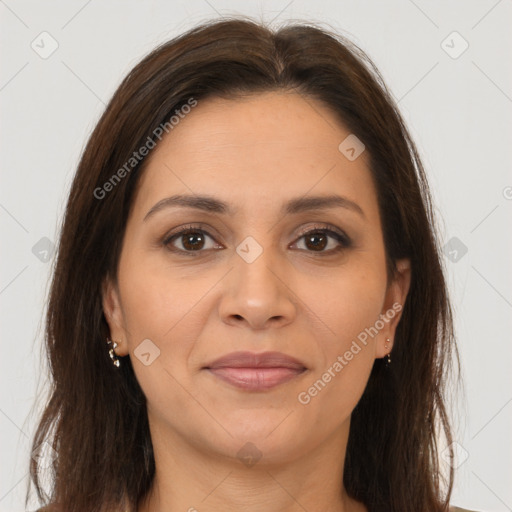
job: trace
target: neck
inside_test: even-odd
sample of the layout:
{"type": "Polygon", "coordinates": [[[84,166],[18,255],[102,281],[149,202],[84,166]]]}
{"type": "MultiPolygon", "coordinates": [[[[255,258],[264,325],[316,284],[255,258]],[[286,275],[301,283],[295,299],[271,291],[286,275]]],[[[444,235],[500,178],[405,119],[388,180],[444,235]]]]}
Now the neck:
{"type": "Polygon", "coordinates": [[[242,510],[249,512],[303,512],[307,510],[321,510],[325,512],[367,512],[366,506],[348,496],[343,485],[343,470],[350,418],[343,426],[321,445],[298,457],[293,455],[270,461],[264,456],[254,464],[245,464],[239,459],[206,452],[190,444],[175,432],[170,434],[168,430],[163,437],[161,428],[151,427],[156,470],[152,486],[138,512],[172,512],[176,511],[199,512],[217,511],[232,512],[242,510]]]}

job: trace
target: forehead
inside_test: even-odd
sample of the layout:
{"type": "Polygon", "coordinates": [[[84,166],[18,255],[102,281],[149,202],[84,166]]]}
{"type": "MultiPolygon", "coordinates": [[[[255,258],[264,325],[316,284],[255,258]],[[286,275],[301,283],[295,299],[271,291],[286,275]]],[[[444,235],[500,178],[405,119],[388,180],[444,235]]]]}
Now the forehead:
{"type": "MultiPolygon", "coordinates": [[[[224,99],[216,97],[198,101],[198,105],[188,114],[183,117],[161,144],[160,151],[166,150],[193,153],[206,153],[223,149],[224,144],[232,149],[243,148],[245,154],[252,149],[252,154],[258,154],[258,149],[263,145],[270,149],[264,154],[270,157],[279,155],[278,147],[284,144],[286,148],[298,153],[307,153],[312,149],[321,151],[317,157],[328,157],[329,149],[338,149],[340,135],[346,135],[350,133],[342,124],[334,112],[320,101],[292,92],[269,92],[261,94],[253,94],[235,99],[224,99]],[[272,145],[277,148],[272,152],[272,145]]],[[[287,157],[294,156],[288,152],[287,157]]]]}
{"type": "Polygon", "coordinates": [[[137,203],[145,208],[152,202],[175,193],[214,195],[243,205],[250,198],[269,203],[277,198],[338,191],[344,195],[357,196],[369,203],[377,202],[368,165],[368,155],[364,152],[352,162],[338,148],[351,134],[331,109],[319,101],[296,93],[271,92],[262,94],[254,94],[238,99],[210,98],[198,101],[197,105],[177,123],[152,152],[138,187],[137,203]]]}

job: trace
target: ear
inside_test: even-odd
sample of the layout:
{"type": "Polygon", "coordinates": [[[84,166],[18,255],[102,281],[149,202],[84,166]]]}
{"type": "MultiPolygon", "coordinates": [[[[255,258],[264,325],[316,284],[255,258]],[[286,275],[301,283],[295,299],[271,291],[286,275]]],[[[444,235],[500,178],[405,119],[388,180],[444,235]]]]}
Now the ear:
{"type": "Polygon", "coordinates": [[[393,280],[388,284],[383,307],[380,317],[385,326],[380,330],[376,348],[376,358],[381,358],[387,356],[392,350],[397,326],[400,320],[411,282],[411,267],[409,259],[401,259],[396,262],[397,271],[393,280]]]}
{"type": "Polygon", "coordinates": [[[121,304],[119,290],[117,284],[112,281],[108,276],[103,282],[102,287],[102,304],[105,317],[110,329],[110,339],[119,343],[115,350],[116,355],[121,356],[129,355],[128,354],[127,331],[125,327],[125,323],[121,304]]]}

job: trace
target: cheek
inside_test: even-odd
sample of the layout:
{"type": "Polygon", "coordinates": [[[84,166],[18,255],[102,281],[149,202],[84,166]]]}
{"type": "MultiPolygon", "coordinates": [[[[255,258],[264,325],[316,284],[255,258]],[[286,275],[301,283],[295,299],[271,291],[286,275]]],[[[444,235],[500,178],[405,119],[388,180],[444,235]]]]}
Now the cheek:
{"type": "Polygon", "coordinates": [[[358,352],[354,354],[349,362],[343,353],[334,355],[331,362],[323,370],[312,376],[296,397],[297,406],[302,417],[314,422],[320,432],[316,433],[321,437],[327,436],[341,425],[349,418],[364,392],[372,369],[374,360],[369,347],[361,347],[358,352]],[[342,360],[337,360],[339,355],[342,360]]]}
{"type": "Polygon", "coordinates": [[[188,314],[194,309],[207,289],[208,282],[195,282],[181,267],[172,267],[160,253],[138,255],[136,250],[131,251],[126,249],[127,257],[120,263],[121,291],[126,324],[133,342],[141,339],[153,337],[157,340],[169,339],[182,322],[187,320],[188,314]]]}
{"type": "Polygon", "coordinates": [[[164,415],[171,403],[177,410],[188,411],[187,400],[191,399],[183,390],[183,386],[188,389],[188,363],[190,355],[201,332],[201,315],[205,314],[202,308],[201,298],[205,293],[205,287],[198,282],[194,285],[186,282],[168,269],[155,269],[148,265],[136,265],[134,261],[132,265],[126,265],[121,292],[131,360],[136,377],[147,399],[148,408],[156,415],[164,415]],[[149,357],[143,356],[149,352],[149,357]]]}
{"type": "Polygon", "coordinates": [[[203,273],[201,278],[195,277],[181,267],[171,267],[160,257],[146,257],[143,262],[135,257],[127,258],[120,266],[120,291],[123,298],[123,308],[132,364],[138,380],[147,395],[158,400],[161,394],[173,395],[174,391],[179,392],[178,382],[185,382],[189,377],[191,355],[209,317],[208,292],[214,288],[222,275],[217,272],[203,273]],[[151,343],[145,342],[153,358],[153,352],[157,355],[152,363],[147,367],[139,357],[143,340],[151,340],[151,343]]]}
{"type": "Polygon", "coordinates": [[[325,287],[317,311],[322,320],[329,328],[331,335],[317,339],[318,349],[322,356],[296,399],[307,417],[315,418],[327,435],[330,429],[334,428],[348,418],[363,394],[375,360],[375,338],[371,329],[379,318],[383,301],[383,292],[385,284],[378,278],[362,277],[353,272],[350,278],[340,279],[325,287]]]}
{"type": "Polygon", "coordinates": [[[384,301],[386,283],[377,267],[365,266],[352,267],[344,269],[324,283],[316,293],[313,302],[314,309],[320,319],[328,326],[332,336],[328,337],[329,342],[326,348],[331,352],[341,350],[366,329],[374,325],[379,318],[384,301]]]}
{"type": "Polygon", "coordinates": [[[318,348],[322,355],[304,391],[306,395],[303,401],[310,401],[306,407],[329,422],[329,411],[335,411],[338,419],[348,416],[359,400],[364,390],[375,360],[375,342],[377,338],[376,323],[380,318],[384,301],[386,282],[379,270],[379,265],[348,268],[324,284],[321,293],[317,293],[315,312],[327,328],[328,336],[317,338],[318,348]]]}

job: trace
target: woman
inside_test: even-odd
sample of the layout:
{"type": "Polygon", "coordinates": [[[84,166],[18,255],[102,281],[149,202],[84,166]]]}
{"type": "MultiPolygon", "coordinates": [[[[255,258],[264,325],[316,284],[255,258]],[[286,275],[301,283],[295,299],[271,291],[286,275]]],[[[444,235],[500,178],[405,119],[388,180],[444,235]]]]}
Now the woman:
{"type": "Polygon", "coordinates": [[[49,495],[43,495],[38,457],[31,463],[31,475],[40,499],[62,511],[297,511],[448,511],[454,473],[452,465],[439,463],[441,433],[451,455],[452,434],[444,399],[444,388],[455,349],[451,314],[427,182],[417,151],[378,71],[362,51],[342,37],[310,25],[289,26],[275,32],[255,22],[241,18],[204,24],[156,49],[131,71],[118,89],[89,140],[74,179],[65,216],[48,309],[46,337],[54,388],[32,443],[35,449],[47,440],[52,447],[54,484],[49,495]]]}

